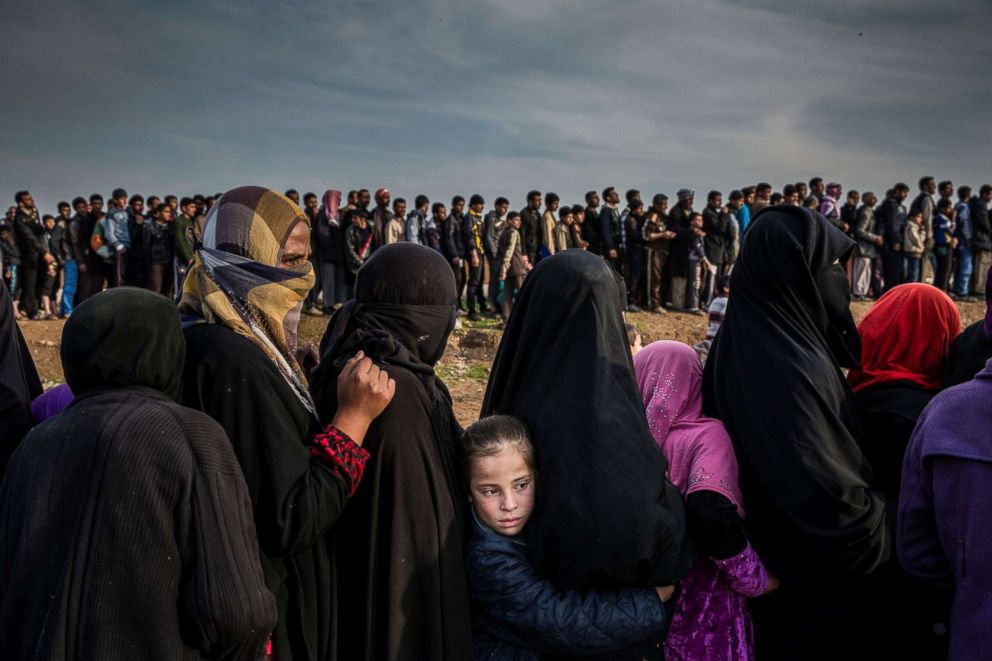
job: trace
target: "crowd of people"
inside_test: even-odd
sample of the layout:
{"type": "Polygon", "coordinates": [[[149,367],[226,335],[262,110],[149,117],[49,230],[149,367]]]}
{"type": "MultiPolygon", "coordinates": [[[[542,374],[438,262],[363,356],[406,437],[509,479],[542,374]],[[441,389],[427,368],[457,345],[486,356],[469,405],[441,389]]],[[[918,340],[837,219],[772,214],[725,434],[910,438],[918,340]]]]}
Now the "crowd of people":
{"type": "MultiPolygon", "coordinates": [[[[122,246],[123,229],[140,227],[122,190],[102,223],[111,260],[89,275],[89,294],[72,300],[60,347],[66,383],[44,393],[17,322],[14,297],[0,284],[0,648],[5,658],[294,659],[756,659],[990,658],[992,520],[983,504],[992,482],[992,268],[982,273],[988,316],[966,329],[940,278],[950,271],[960,298],[975,292],[968,264],[981,264],[977,216],[988,211],[985,187],[945,219],[955,226],[948,244],[934,237],[947,205],[932,200],[933,217],[904,210],[902,185],[876,210],[871,196],[838,208],[840,186],[810,182],[817,208],[791,185],[774,204],[768,187],[709,195],[703,214],[685,189],[670,214],[661,194],[647,211],[634,190],[622,212],[614,189],[587,196],[588,208],[562,208],[556,196],[533,191],[518,214],[501,198],[487,216],[482,197],[454,198],[451,211],[421,195],[410,213],[382,189],[370,214],[365,190],[343,206],[333,190],[301,207],[289,196],[259,187],[234,188],[171,225],[170,245],[188,241],[189,261],[172,260],[171,291],[137,282],[135,242],[122,246]],[[500,305],[505,324],[478,421],[462,430],[436,367],[461,311],[477,315],[500,305]],[[700,348],[664,340],[643,346],[623,313],[667,306],[683,311],[710,305],[711,326],[700,348]],[[298,341],[300,313],[333,309],[318,352],[298,341]],[[879,299],[859,326],[851,315],[852,286],[877,278],[879,299]],[[858,271],[865,217],[877,251],[858,271]]],[[[36,249],[26,263],[48,264],[29,193],[21,193],[13,225],[36,249]]],[[[21,312],[33,314],[24,295],[29,268],[20,270],[21,312]]]]}
{"type": "MultiPolygon", "coordinates": [[[[992,184],[973,189],[925,176],[918,181],[919,192],[907,207],[910,186],[899,182],[881,198],[869,191],[862,193],[816,177],[805,183],[786,184],[778,193],[767,182],[730,191],[725,202],[721,191],[709,191],[703,209],[696,210],[694,190],[681,189],[671,210],[665,193],[652,195],[649,206],[635,189],[625,191],[625,208],[615,187],[586,192],[584,203],[563,206],[558,194],[529,191],[523,209],[511,212],[508,198],[497,197],[489,209],[482,195],[454,196],[449,206],[417,194],[410,209],[405,198],[393,198],[388,189],[350,191],[343,201],[340,191],[327,190],[320,201],[313,192],[304,194],[301,205],[311,225],[310,256],[317,282],[304,305],[309,314],[328,314],[350,297],[358,270],[379,247],[401,241],[432,247],[452,264],[459,293],[458,308],[473,321],[486,314],[507,318],[527,273],[542,259],[564,250],[577,248],[603,256],[626,281],[627,310],[663,313],[668,309],[702,315],[719,292],[718,282],[731,272],[750,221],[761,209],[783,203],[815,210],[855,241],[855,253],[847,272],[855,299],[874,299],[903,282],[928,282],[958,299],[971,300],[982,294],[982,276],[992,264],[992,184]]],[[[178,297],[202,235],[204,218],[220,195],[183,197],[130,195],[120,187],[112,192],[106,210],[102,194],[58,203],[56,215],[40,215],[28,190],[19,192],[0,227],[0,245],[6,282],[16,301],[15,316],[37,319],[69,316],[75,304],[108,286],[130,285],[178,297]]],[[[285,195],[299,205],[299,192],[290,189],[285,195]]]]}

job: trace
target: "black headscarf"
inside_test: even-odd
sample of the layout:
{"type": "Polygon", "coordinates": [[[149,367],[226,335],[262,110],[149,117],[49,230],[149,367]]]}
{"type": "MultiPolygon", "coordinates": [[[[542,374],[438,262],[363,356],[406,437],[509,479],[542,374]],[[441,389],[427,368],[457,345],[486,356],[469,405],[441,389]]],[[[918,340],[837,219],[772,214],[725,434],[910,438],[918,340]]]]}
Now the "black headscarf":
{"type": "Polygon", "coordinates": [[[561,588],[613,587],[672,584],[684,575],[694,561],[687,537],[681,495],[665,477],[668,464],[651,437],[636,382],[622,315],[624,287],[604,259],[585,252],[569,250],[541,261],[526,281],[505,332],[495,360],[482,410],[483,415],[510,414],[524,421],[533,434],[538,460],[536,507],[526,530],[532,557],[539,572],[561,588]]]}
{"type": "Polygon", "coordinates": [[[31,402],[44,391],[32,359],[14,315],[10,294],[5,283],[0,280],[0,478],[7,460],[32,425],[31,402]]]}
{"type": "Polygon", "coordinates": [[[855,243],[818,214],[788,204],[763,209],[750,226],[731,277],[731,302],[707,360],[704,378],[704,405],[707,413],[723,420],[731,436],[738,459],[751,539],[770,570],[792,588],[839,575],[864,574],[885,561],[892,552],[892,530],[881,495],[871,489],[872,472],[859,447],[862,435],[854,399],[840,368],[859,366],[860,341],[849,307],[849,287],[842,267],[851,254],[855,243]]]}
{"type": "Polygon", "coordinates": [[[454,326],[457,295],[452,268],[440,254],[426,247],[398,242],[379,248],[358,272],[355,297],[335,313],[322,340],[320,365],[312,376],[311,391],[322,423],[330,423],[337,408],[336,379],[347,360],[360,350],[381,365],[397,382],[395,398],[370,428],[362,446],[371,454],[361,483],[334,529],[336,659],[392,658],[401,649],[403,658],[470,658],[472,646],[469,600],[463,556],[463,542],[466,498],[456,469],[455,448],[461,430],[453,414],[450,394],[433,371],[454,326]]]}
{"type": "Polygon", "coordinates": [[[93,388],[147,387],[159,391],[175,401],[180,399],[186,346],[176,306],[166,298],[147,290],[130,287],[121,287],[108,290],[88,299],[77,307],[63,329],[61,355],[66,381],[77,398],[93,388]]]}

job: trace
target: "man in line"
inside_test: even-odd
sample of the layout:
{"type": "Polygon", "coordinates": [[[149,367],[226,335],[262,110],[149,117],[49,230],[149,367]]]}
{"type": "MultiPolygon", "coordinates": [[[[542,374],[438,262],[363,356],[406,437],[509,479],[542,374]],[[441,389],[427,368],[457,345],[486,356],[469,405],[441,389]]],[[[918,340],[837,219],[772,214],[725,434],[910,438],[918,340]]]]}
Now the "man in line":
{"type": "Polygon", "coordinates": [[[902,238],[907,216],[907,209],[903,203],[908,195],[909,187],[904,183],[900,182],[893,188],[892,195],[886,199],[876,213],[876,221],[879,228],[875,231],[883,236],[884,242],[880,249],[882,259],[884,288],[887,291],[903,282],[904,268],[904,262],[902,250],[902,238]]]}
{"type": "Polygon", "coordinates": [[[406,225],[405,219],[407,204],[405,198],[396,198],[393,202],[392,215],[385,228],[384,236],[385,244],[389,244],[398,242],[405,241],[406,225]]]}
{"type": "Polygon", "coordinates": [[[468,311],[468,320],[477,322],[481,318],[477,309],[484,314],[488,312],[482,286],[483,265],[486,255],[483,242],[484,222],[482,214],[485,205],[484,198],[478,194],[472,194],[469,203],[469,212],[464,216],[463,229],[463,240],[466,252],[467,272],[467,291],[466,300],[468,311]]]}
{"type": "Polygon", "coordinates": [[[191,198],[185,196],[179,205],[181,212],[173,222],[174,260],[174,271],[175,295],[177,299],[181,298],[186,275],[193,261],[193,255],[194,239],[193,235],[194,219],[197,214],[196,202],[191,198]]]}
{"type": "Polygon", "coordinates": [[[714,190],[707,195],[707,205],[703,212],[703,229],[705,233],[704,242],[706,257],[711,266],[704,275],[704,281],[700,303],[701,307],[707,308],[715,294],[715,286],[717,278],[722,274],[726,257],[726,253],[729,222],[727,208],[722,205],[722,192],[714,190]]]}
{"type": "MultiPolygon", "coordinates": [[[[854,227],[854,237],[857,242],[853,270],[852,299],[857,300],[863,300],[869,297],[869,293],[873,278],[878,276],[875,265],[879,247],[884,244],[884,237],[875,233],[875,206],[877,199],[874,193],[867,191],[863,197],[863,203],[857,211],[854,227]]],[[[877,289],[872,289],[872,294],[881,288],[881,284],[877,282],[877,289]]]]}
{"type": "Polygon", "coordinates": [[[658,192],[652,199],[652,206],[646,217],[642,230],[642,237],[647,251],[646,286],[646,302],[651,312],[658,314],[666,313],[663,304],[663,280],[670,251],[671,240],[678,235],[668,229],[668,196],[658,192]]]}
{"type": "Polygon", "coordinates": [[[520,233],[524,251],[527,255],[532,265],[537,263],[540,250],[540,230],[541,212],[540,212],[542,193],[537,190],[530,190],[527,195],[525,208],[521,212],[521,223],[520,233]]]}
{"type": "Polygon", "coordinates": [[[750,212],[751,220],[759,212],[766,207],[771,205],[772,185],[765,182],[757,183],[755,190],[755,199],[750,208],[750,212]]]}
{"type": "MultiPolygon", "coordinates": [[[[815,196],[822,202],[823,197],[826,190],[822,177],[814,177],[809,180],[809,193],[815,196]]],[[[805,190],[800,191],[796,191],[800,193],[800,200],[804,199],[806,194],[805,190]]]]}
{"type": "Polygon", "coordinates": [[[491,310],[495,313],[500,307],[497,299],[499,291],[499,278],[500,264],[498,260],[498,249],[499,239],[506,222],[509,203],[508,199],[504,197],[497,197],[493,208],[485,217],[483,229],[483,245],[488,261],[488,283],[487,296],[491,310]]]}
{"type": "Polygon", "coordinates": [[[20,191],[14,196],[17,206],[13,221],[13,230],[16,244],[20,252],[21,303],[20,309],[29,319],[38,320],[46,318],[44,314],[38,307],[37,292],[41,271],[56,260],[49,252],[43,237],[44,233],[33,198],[28,191],[20,191]]]}
{"type": "Polygon", "coordinates": [[[511,314],[516,299],[523,284],[524,279],[533,266],[523,250],[522,240],[520,235],[521,219],[521,214],[515,211],[508,214],[505,226],[500,235],[496,251],[498,267],[496,272],[499,283],[497,290],[501,289],[503,297],[502,306],[502,318],[504,325],[511,314]]]}
{"type": "Polygon", "coordinates": [[[581,229],[582,239],[587,243],[587,250],[596,254],[602,254],[602,240],[600,234],[601,229],[598,215],[599,215],[600,196],[594,189],[586,192],[584,198],[586,205],[584,211],[584,220],[581,229]]]}
{"type": "Polygon", "coordinates": [[[560,204],[560,199],[558,195],[552,192],[545,194],[545,210],[542,215],[540,222],[540,257],[545,258],[555,254],[557,247],[557,243],[555,239],[555,227],[559,221],[557,212],[560,204]]]}
{"type": "Polygon", "coordinates": [[[602,251],[602,255],[619,275],[622,271],[621,255],[622,243],[622,229],[618,207],[619,201],[619,195],[613,186],[603,189],[603,205],[598,213],[602,251]]]}
{"type": "Polygon", "coordinates": [[[89,206],[85,198],[77,197],[71,202],[75,213],[68,221],[65,236],[66,272],[66,280],[68,281],[73,270],[76,274],[76,291],[74,296],[68,296],[64,290],[62,309],[64,315],[69,316],[77,305],[90,296],[89,255],[89,234],[87,230],[87,217],[89,213],[89,206]]]}
{"type": "Polygon", "coordinates": [[[972,243],[974,235],[974,228],[970,213],[970,206],[971,188],[967,186],[962,186],[957,189],[959,201],[954,207],[955,221],[955,227],[954,238],[958,240],[955,250],[955,273],[952,298],[970,300],[970,283],[973,270],[973,260],[972,243]]]}
{"type": "Polygon", "coordinates": [[[992,227],[989,215],[989,203],[992,199],[992,185],[985,184],[980,187],[978,194],[971,197],[968,204],[973,233],[972,242],[972,248],[973,266],[970,291],[972,295],[981,297],[985,294],[986,276],[992,263],[992,227]]]}
{"type": "Polygon", "coordinates": [[[412,243],[419,245],[427,245],[425,234],[428,214],[430,206],[429,198],[426,195],[420,194],[415,199],[415,208],[408,213],[406,220],[406,241],[412,243]]]}
{"type": "Polygon", "coordinates": [[[381,188],[375,192],[375,201],[376,207],[373,211],[371,216],[373,232],[372,252],[386,243],[385,235],[387,226],[393,217],[393,212],[389,209],[391,196],[389,189],[381,188]]]}
{"type": "Polygon", "coordinates": [[[452,200],[450,215],[444,221],[442,233],[443,237],[444,254],[452,266],[455,277],[458,310],[464,314],[462,299],[466,285],[467,276],[466,271],[466,249],[463,232],[464,222],[464,212],[465,198],[457,194],[452,200]]]}
{"type": "Polygon", "coordinates": [[[935,263],[932,252],[934,245],[934,236],[933,221],[935,209],[935,204],[932,196],[937,192],[937,184],[932,176],[924,176],[918,181],[919,194],[915,197],[910,206],[910,212],[919,211],[923,217],[923,225],[925,236],[925,250],[923,258],[923,268],[921,272],[921,282],[926,280],[927,276],[932,276],[935,263]]]}
{"type": "Polygon", "coordinates": [[[104,224],[106,242],[113,254],[113,268],[108,276],[111,280],[109,287],[123,286],[128,283],[127,263],[131,242],[129,226],[130,220],[130,213],[128,207],[128,196],[124,188],[117,188],[112,192],[110,204],[104,224]]]}

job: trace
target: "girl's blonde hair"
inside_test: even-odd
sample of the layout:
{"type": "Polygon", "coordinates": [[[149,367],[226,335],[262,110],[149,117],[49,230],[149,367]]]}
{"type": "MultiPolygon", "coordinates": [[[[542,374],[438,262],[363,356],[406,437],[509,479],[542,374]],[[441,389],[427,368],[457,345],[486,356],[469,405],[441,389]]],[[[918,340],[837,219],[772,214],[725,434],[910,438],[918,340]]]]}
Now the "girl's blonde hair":
{"type": "Polygon", "coordinates": [[[537,471],[535,451],[528,429],[525,424],[515,417],[506,415],[494,415],[482,419],[468,427],[463,433],[461,439],[461,460],[464,478],[467,484],[471,479],[471,470],[473,462],[481,457],[494,456],[507,446],[517,449],[521,454],[526,464],[535,475],[537,471]]]}

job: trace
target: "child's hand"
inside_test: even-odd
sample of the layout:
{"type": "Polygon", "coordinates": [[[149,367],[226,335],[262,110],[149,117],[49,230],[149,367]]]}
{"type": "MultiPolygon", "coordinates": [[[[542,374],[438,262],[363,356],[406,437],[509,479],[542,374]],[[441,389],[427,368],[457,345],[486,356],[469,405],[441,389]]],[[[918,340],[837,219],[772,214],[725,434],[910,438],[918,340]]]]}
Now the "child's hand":
{"type": "Polygon", "coordinates": [[[768,594],[777,590],[780,586],[780,580],[772,574],[768,574],[768,583],[765,592],[762,594],[768,594]]]}
{"type": "Polygon", "coordinates": [[[346,365],[339,376],[337,385],[338,397],[338,410],[332,424],[356,443],[361,444],[371,422],[382,413],[394,396],[396,384],[386,371],[379,368],[360,350],[346,365]]]}
{"type": "Polygon", "coordinates": [[[658,596],[663,603],[667,603],[673,595],[675,589],[673,585],[667,586],[661,586],[655,587],[656,592],[658,596]]]}

